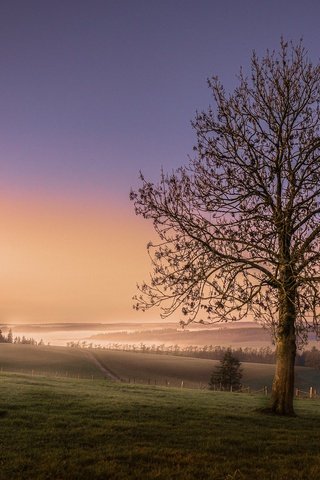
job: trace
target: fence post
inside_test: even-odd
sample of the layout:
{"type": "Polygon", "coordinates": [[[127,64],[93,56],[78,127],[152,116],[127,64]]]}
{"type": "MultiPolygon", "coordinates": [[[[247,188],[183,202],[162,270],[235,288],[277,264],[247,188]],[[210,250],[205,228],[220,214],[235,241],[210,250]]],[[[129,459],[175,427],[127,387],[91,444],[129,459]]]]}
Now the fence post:
{"type": "Polygon", "coordinates": [[[264,393],[266,397],[268,394],[268,388],[266,385],[264,388],[264,393]]]}
{"type": "Polygon", "coordinates": [[[312,398],[313,398],[313,388],[311,385],[309,392],[309,397],[312,398]]]}
{"type": "Polygon", "coordinates": [[[181,382],[181,388],[183,388],[184,384],[183,379],[181,382]]]}
{"type": "Polygon", "coordinates": [[[296,388],[296,397],[299,397],[299,390],[300,389],[296,388]]]}
{"type": "Polygon", "coordinates": [[[234,391],[233,390],[233,388],[231,384],[230,386],[230,392],[234,391]]]}

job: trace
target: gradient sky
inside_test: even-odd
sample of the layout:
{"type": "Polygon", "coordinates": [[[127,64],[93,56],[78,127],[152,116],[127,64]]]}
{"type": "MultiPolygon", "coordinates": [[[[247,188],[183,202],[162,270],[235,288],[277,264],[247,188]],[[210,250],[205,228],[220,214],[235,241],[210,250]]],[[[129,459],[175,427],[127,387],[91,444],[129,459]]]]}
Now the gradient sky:
{"type": "Polygon", "coordinates": [[[159,320],[159,312],[137,313],[130,306],[136,283],[148,277],[149,265],[145,247],[153,234],[151,226],[135,217],[128,199],[130,188],[138,186],[138,174],[141,169],[150,179],[157,179],[162,165],[166,171],[185,163],[196,140],[190,124],[196,111],[207,107],[211,101],[206,81],[209,76],[218,74],[228,91],[235,86],[240,64],[247,72],[252,49],[262,55],[266,49],[278,48],[280,36],[297,41],[302,37],[312,59],[318,61],[320,54],[320,3],[316,0],[292,1],[223,0],[0,0],[0,95],[1,101],[0,136],[0,322],[103,322],[159,320]]]}

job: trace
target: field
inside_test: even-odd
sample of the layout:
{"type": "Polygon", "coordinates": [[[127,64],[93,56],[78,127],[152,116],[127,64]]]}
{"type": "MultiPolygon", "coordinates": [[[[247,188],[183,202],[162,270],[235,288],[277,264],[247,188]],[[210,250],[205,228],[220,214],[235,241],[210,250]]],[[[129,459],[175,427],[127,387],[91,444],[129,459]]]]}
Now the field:
{"type": "Polygon", "coordinates": [[[261,413],[259,409],[266,405],[267,398],[254,395],[122,384],[116,382],[38,377],[22,374],[2,373],[0,377],[0,480],[7,480],[68,480],[136,479],[151,480],[193,480],[197,478],[205,480],[299,480],[320,478],[319,442],[320,404],[318,400],[298,400],[296,404],[297,418],[279,418],[261,413]]]}
{"type": "MultiPolygon", "coordinates": [[[[62,347],[0,344],[0,372],[18,372],[37,375],[91,379],[98,380],[105,376],[99,365],[126,383],[138,383],[162,386],[180,387],[183,380],[183,387],[200,389],[206,387],[213,369],[218,363],[217,361],[168,355],[113,351],[97,349],[92,350],[62,347]]],[[[271,387],[274,370],[274,365],[243,363],[243,385],[248,386],[253,390],[259,390],[266,386],[271,387]]],[[[307,391],[311,385],[320,393],[320,372],[313,369],[302,367],[296,367],[296,385],[299,389],[307,391]]]]}
{"type": "Polygon", "coordinates": [[[47,346],[38,346],[19,344],[15,345],[9,344],[0,344],[0,369],[6,371],[30,373],[46,375],[79,377],[90,378],[104,378],[101,372],[88,358],[85,351],[63,347],[47,346]]]}
{"type": "MultiPolygon", "coordinates": [[[[207,385],[213,368],[219,363],[218,361],[167,355],[100,350],[96,350],[94,353],[101,363],[109,368],[121,378],[128,382],[134,379],[138,383],[155,383],[163,385],[180,386],[183,379],[185,386],[192,388],[199,388],[207,385]]],[[[255,390],[259,390],[265,386],[271,387],[274,373],[274,365],[247,363],[243,363],[243,384],[255,390]]],[[[313,369],[304,367],[296,367],[296,386],[301,389],[305,390],[312,386],[320,392],[320,372],[313,369]]]]}

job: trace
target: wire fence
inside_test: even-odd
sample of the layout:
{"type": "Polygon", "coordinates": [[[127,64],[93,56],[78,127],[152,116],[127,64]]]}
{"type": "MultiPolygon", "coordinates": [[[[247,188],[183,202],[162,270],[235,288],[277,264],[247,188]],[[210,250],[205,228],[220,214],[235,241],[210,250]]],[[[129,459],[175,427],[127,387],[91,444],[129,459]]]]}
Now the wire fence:
{"type": "Polygon", "coordinates": [[[301,398],[318,399],[320,398],[320,393],[318,389],[319,394],[318,392],[317,394],[317,389],[311,386],[307,391],[300,389],[296,388],[295,391],[295,396],[297,399],[301,398]]]}
{"type": "MultiPolygon", "coordinates": [[[[136,376],[127,377],[119,378],[119,382],[134,385],[155,386],[171,388],[208,390],[228,392],[233,392],[253,394],[268,394],[268,388],[266,387],[258,390],[247,386],[237,390],[223,388],[221,384],[210,388],[208,383],[204,382],[198,382],[187,379],[182,379],[171,377],[170,378],[160,377],[152,378],[151,376],[148,378],[143,378],[136,376]]],[[[24,374],[33,377],[42,377],[81,380],[97,380],[101,381],[105,378],[100,375],[95,375],[82,372],[69,371],[65,370],[47,370],[19,368],[14,369],[10,368],[0,367],[0,374],[3,373],[24,374]]]]}
{"type": "Polygon", "coordinates": [[[235,388],[231,386],[229,387],[225,387],[224,388],[222,384],[215,384],[217,385],[212,385],[207,388],[210,388],[210,390],[217,391],[242,393],[253,394],[262,394],[266,396],[268,396],[269,392],[268,386],[263,386],[262,388],[258,389],[253,388],[249,386],[242,386],[239,388],[235,388]]]}
{"type": "Polygon", "coordinates": [[[71,371],[61,370],[49,370],[35,369],[17,368],[11,369],[13,368],[0,367],[0,374],[3,373],[22,374],[34,377],[38,377],[61,378],[77,379],[98,380],[103,380],[103,376],[95,375],[82,372],[71,371]]]}
{"type": "MultiPolygon", "coordinates": [[[[204,382],[197,382],[189,380],[173,378],[141,378],[133,376],[118,379],[120,382],[135,385],[143,385],[165,387],[170,388],[186,388],[191,389],[210,390],[214,392],[244,393],[252,395],[260,395],[269,396],[271,393],[271,388],[267,386],[257,389],[250,386],[243,386],[239,389],[229,388],[225,388],[220,384],[213,385],[209,386],[209,384],[204,382]]],[[[49,370],[10,368],[0,367],[0,373],[24,374],[33,377],[39,377],[60,378],[64,379],[101,381],[105,379],[103,376],[90,374],[86,372],[79,372],[64,370],[49,370]]],[[[295,389],[295,399],[320,399],[320,390],[310,385],[309,389],[305,390],[298,388],[295,389]]]]}

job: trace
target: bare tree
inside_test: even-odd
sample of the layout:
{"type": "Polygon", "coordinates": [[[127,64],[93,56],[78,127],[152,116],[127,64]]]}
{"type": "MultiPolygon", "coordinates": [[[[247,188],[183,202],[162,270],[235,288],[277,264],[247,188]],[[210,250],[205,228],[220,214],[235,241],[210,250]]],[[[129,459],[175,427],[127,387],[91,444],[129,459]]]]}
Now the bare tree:
{"type": "Polygon", "coordinates": [[[251,62],[251,75],[248,79],[240,70],[238,87],[229,96],[217,78],[208,81],[216,107],[197,114],[193,126],[197,135],[196,155],[187,165],[169,174],[162,173],[158,184],[151,183],[141,175],[142,187],[131,195],[137,214],[152,220],[160,239],[158,245],[148,244],[153,269],[150,282],[141,284],[136,308],[144,309],[161,305],[164,318],[179,309],[185,317],[184,323],[193,322],[235,321],[250,316],[271,330],[276,346],[276,368],[272,392],[272,411],[282,415],[293,415],[294,367],[297,346],[307,340],[308,331],[318,331],[319,314],[320,214],[320,66],[312,64],[301,42],[296,45],[281,40],[279,52],[269,52],[260,60],[254,52],[251,62]]]}

